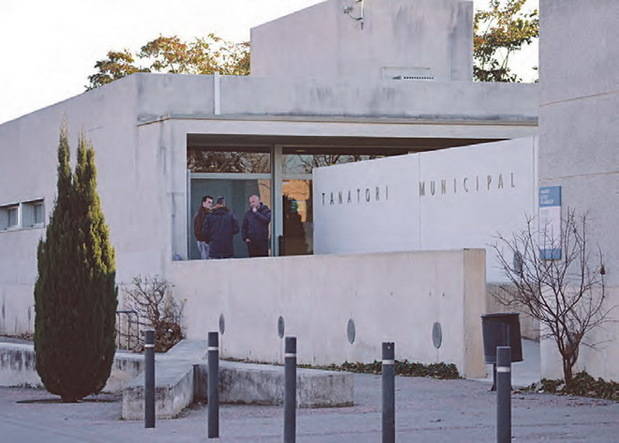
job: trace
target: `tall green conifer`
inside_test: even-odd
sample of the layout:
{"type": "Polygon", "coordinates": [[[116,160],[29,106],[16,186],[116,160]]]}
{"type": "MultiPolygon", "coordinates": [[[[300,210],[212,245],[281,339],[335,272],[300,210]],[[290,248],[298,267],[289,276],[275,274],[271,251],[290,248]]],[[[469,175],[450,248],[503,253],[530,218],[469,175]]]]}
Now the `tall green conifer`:
{"type": "Polygon", "coordinates": [[[71,176],[67,130],[63,127],[60,134],[58,153],[58,165],[57,200],[46,231],[46,239],[40,241],[38,249],[38,277],[35,287],[35,345],[37,370],[47,390],[62,397],[63,401],[76,401],[90,394],[97,393],[104,387],[110,373],[115,351],[115,313],[117,305],[117,289],[115,283],[114,251],[109,241],[109,234],[104,219],[96,189],[96,170],[94,160],[94,150],[81,135],[78,148],[78,162],[75,174],[71,176]]]}

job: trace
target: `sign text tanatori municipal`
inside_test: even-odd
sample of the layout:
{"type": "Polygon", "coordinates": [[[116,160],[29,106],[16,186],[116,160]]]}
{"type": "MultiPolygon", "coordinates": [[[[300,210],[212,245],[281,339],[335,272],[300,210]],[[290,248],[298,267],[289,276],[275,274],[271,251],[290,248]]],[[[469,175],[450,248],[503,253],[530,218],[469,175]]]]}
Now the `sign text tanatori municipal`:
{"type": "Polygon", "coordinates": [[[419,197],[449,194],[465,193],[485,191],[500,190],[507,188],[516,188],[515,177],[515,173],[511,173],[494,175],[490,174],[481,176],[466,176],[462,178],[446,178],[435,180],[419,181],[419,197]]]}
{"type": "Polygon", "coordinates": [[[383,186],[360,187],[343,191],[331,192],[321,192],[321,202],[322,206],[328,205],[355,204],[377,202],[382,200],[387,201],[389,198],[389,187],[387,185],[383,186]]]}

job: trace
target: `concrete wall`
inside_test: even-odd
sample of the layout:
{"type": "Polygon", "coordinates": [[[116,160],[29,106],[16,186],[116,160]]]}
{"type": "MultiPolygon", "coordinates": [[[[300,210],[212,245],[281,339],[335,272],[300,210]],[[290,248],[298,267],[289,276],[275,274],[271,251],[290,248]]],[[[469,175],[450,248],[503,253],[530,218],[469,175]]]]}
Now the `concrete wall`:
{"type": "MultiPolygon", "coordinates": [[[[45,198],[46,221],[52,212],[56,191],[57,148],[60,126],[64,120],[69,128],[73,164],[76,158],[77,136],[81,130],[95,147],[98,173],[98,189],[106,219],[110,229],[112,243],[116,250],[117,282],[122,283],[141,273],[162,273],[164,261],[169,260],[169,221],[161,216],[169,211],[166,177],[170,164],[166,162],[167,146],[151,142],[147,135],[153,132],[160,132],[161,128],[145,128],[138,131],[136,125],[138,77],[129,77],[20,118],[0,126],[0,153],[5,161],[0,162],[0,204],[45,198]]],[[[34,316],[33,284],[36,278],[36,246],[45,233],[44,228],[0,231],[0,334],[17,334],[32,331],[34,316]]]]}
{"type": "Polygon", "coordinates": [[[505,122],[536,123],[538,97],[537,84],[482,83],[439,81],[427,82],[399,81],[374,79],[368,80],[359,77],[348,79],[313,79],[302,77],[273,78],[253,76],[246,77],[225,76],[221,78],[221,114],[278,115],[315,115],[416,118],[430,120],[446,119],[453,120],[486,120],[490,123],[505,122]]]}
{"type": "Polygon", "coordinates": [[[314,248],[316,254],[375,252],[454,248],[489,248],[487,256],[487,275],[489,281],[503,281],[504,277],[494,252],[488,246],[496,242],[498,232],[508,236],[526,227],[526,216],[535,216],[536,188],[536,138],[525,138],[513,140],[346,164],[314,169],[313,176],[314,248]]]}
{"type": "MultiPolygon", "coordinates": [[[[0,342],[0,386],[25,386],[37,388],[44,387],[36,370],[36,357],[32,344],[18,343],[8,343],[0,342]]],[[[116,353],[110,376],[103,390],[105,392],[119,392],[142,372],[144,368],[143,356],[129,353],[116,353]]]]}
{"type": "Polygon", "coordinates": [[[413,118],[432,121],[447,120],[481,121],[491,125],[516,125],[537,126],[538,84],[476,83],[465,81],[442,81],[422,82],[367,79],[360,76],[347,79],[319,78],[314,79],[301,76],[274,77],[258,76],[220,76],[218,81],[209,75],[152,74],[138,73],[131,76],[136,89],[137,105],[137,121],[150,122],[171,117],[180,118],[220,118],[258,117],[269,119],[288,117],[313,116],[384,118],[413,118]],[[219,114],[215,114],[216,102],[219,108],[219,114]]]}
{"type": "Polygon", "coordinates": [[[462,374],[471,377],[484,376],[480,317],[485,311],[486,298],[485,279],[485,254],[483,250],[455,250],[448,251],[391,253],[343,256],[301,256],[297,257],[198,261],[173,263],[169,275],[176,296],[186,300],[184,322],[188,338],[205,338],[208,331],[218,330],[222,317],[225,327],[220,346],[222,356],[266,362],[283,362],[283,343],[278,333],[278,318],[282,316],[285,326],[285,335],[297,335],[299,362],[319,365],[349,361],[372,361],[380,358],[380,343],[391,339],[396,342],[396,357],[425,363],[442,362],[455,363],[462,374]],[[442,326],[442,345],[438,349],[433,346],[432,331],[435,321],[442,326]],[[355,338],[352,344],[348,341],[347,329],[350,318],[354,322],[355,338]]]}
{"type": "Polygon", "coordinates": [[[472,70],[473,2],[454,0],[364,0],[363,5],[363,23],[354,20],[343,12],[345,7],[354,6],[351,15],[361,17],[361,4],[351,0],[329,0],[254,28],[251,32],[251,75],[284,77],[289,76],[324,78],[366,78],[377,79],[383,77],[383,68],[390,68],[390,76],[411,71],[430,74],[437,80],[472,80],[472,70]]]}
{"type": "MultiPolygon", "coordinates": [[[[77,135],[81,130],[95,145],[100,195],[116,252],[119,283],[127,282],[137,274],[164,274],[173,257],[186,257],[187,239],[186,174],[186,137],[187,133],[379,137],[507,138],[530,134],[536,131],[536,87],[487,86],[461,82],[417,85],[399,83],[385,88],[379,83],[370,88],[324,82],[308,85],[299,79],[285,83],[277,79],[224,77],[220,81],[219,91],[221,114],[215,115],[215,78],[211,76],[137,74],[0,125],[0,155],[7,161],[0,162],[0,206],[44,198],[47,218],[51,212],[55,196],[57,139],[61,122],[66,121],[69,127],[74,159],[77,135]],[[454,105],[449,96],[465,97],[454,105]],[[402,120],[402,116],[414,116],[419,119],[402,120]]],[[[36,244],[45,232],[43,228],[0,232],[0,333],[17,334],[31,331],[34,317],[32,292],[36,274],[36,244]]]]}
{"type": "MultiPolygon", "coordinates": [[[[577,0],[541,0],[540,79],[541,86],[539,169],[539,186],[558,185],[562,187],[563,208],[572,207],[581,213],[590,212],[590,245],[599,244],[604,252],[607,282],[610,287],[609,305],[619,305],[619,237],[616,232],[619,215],[619,78],[617,73],[619,69],[619,2],[612,0],[598,0],[586,2],[577,0]]],[[[594,375],[619,380],[619,324],[610,324],[588,337],[588,342],[601,343],[596,350],[582,347],[578,365],[594,375]]],[[[556,376],[561,373],[555,356],[551,355],[554,346],[548,343],[542,357],[542,371],[545,376],[556,376]]]]}

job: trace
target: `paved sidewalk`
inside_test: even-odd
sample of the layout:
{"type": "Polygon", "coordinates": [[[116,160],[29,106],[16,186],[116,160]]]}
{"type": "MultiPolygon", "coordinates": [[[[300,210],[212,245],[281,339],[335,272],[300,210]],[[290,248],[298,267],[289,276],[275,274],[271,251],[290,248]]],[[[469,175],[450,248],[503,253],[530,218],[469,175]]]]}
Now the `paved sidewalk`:
{"type": "MultiPolygon", "coordinates": [[[[525,387],[540,381],[541,377],[540,352],[540,343],[526,339],[522,339],[522,343],[523,361],[512,364],[512,386],[517,387],[525,387]]],[[[484,381],[488,383],[492,383],[492,365],[487,365],[487,377],[483,379],[479,379],[479,381],[484,381]]]]}
{"type": "MultiPolygon", "coordinates": [[[[144,430],[142,422],[119,421],[121,405],[119,396],[100,396],[105,402],[85,402],[78,404],[44,403],[16,403],[25,400],[52,398],[45,391],[18,388],[0,388],[0,441],[5,442],[169,442],[180,443],[206,440],[206,407],[195,407],[185,411],[180,419],[158,421],[156,430],[144,430]]],[[[397,412],[396,423],[399,442],[495,442],[495,395],[488,392],[489,384],[467,380],[453,380],[443,381],[424,378],[398,377],[396,381],[397,395],[397,412]]],[[[513,395],[513,426],[514,441],[611,442],[619,435],[619,403],[598,400],[526,393],[513,395]]],[[[355,375],[355,406],[351,408],[298,410],[298,442],[380,442],[380,376],[355,375]]],[[[279,407],[223,405],[220,427],[223,442],[281,442],[283,410],[279,407]]]]}

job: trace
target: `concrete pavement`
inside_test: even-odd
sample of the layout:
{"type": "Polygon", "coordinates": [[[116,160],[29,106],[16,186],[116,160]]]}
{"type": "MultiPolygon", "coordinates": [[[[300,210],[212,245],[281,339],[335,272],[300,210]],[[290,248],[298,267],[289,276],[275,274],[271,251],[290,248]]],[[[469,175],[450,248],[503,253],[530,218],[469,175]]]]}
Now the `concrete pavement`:
{"type": "MultiPolygon", "coordinates": [[[[45,391],[16,388],[0,388],[0,440],[4,442],[170,442],[180,443],[206,440],[206,407],[195,406],[185,411],[179,419],[158,421],[156,430],[144,430],[142,421],[120,421],[120,396],[103,395],[98,401],[73,404],[28,402],[35,399],[53,398],[45,391]]],[[[495,395],[488,392],[489,384],[470,380],[436,380],[424,378],[396,377],[397,411],[396,424],[399,442],[495,442],[495,395]]],[[[619,403],[591,399],[563,397],[544,394],[526,393],[513,395],[513,433],[515,441],[612,442],[619,434],[619,403]]],[[[355,375],[355,406],[346,408],[298,409],[298,442],[380,442],[380,375],[355,375]]],[[[284,412],[281,407],[224,405],[221,410],[221,442],[281,442],[284,412]]]]}

